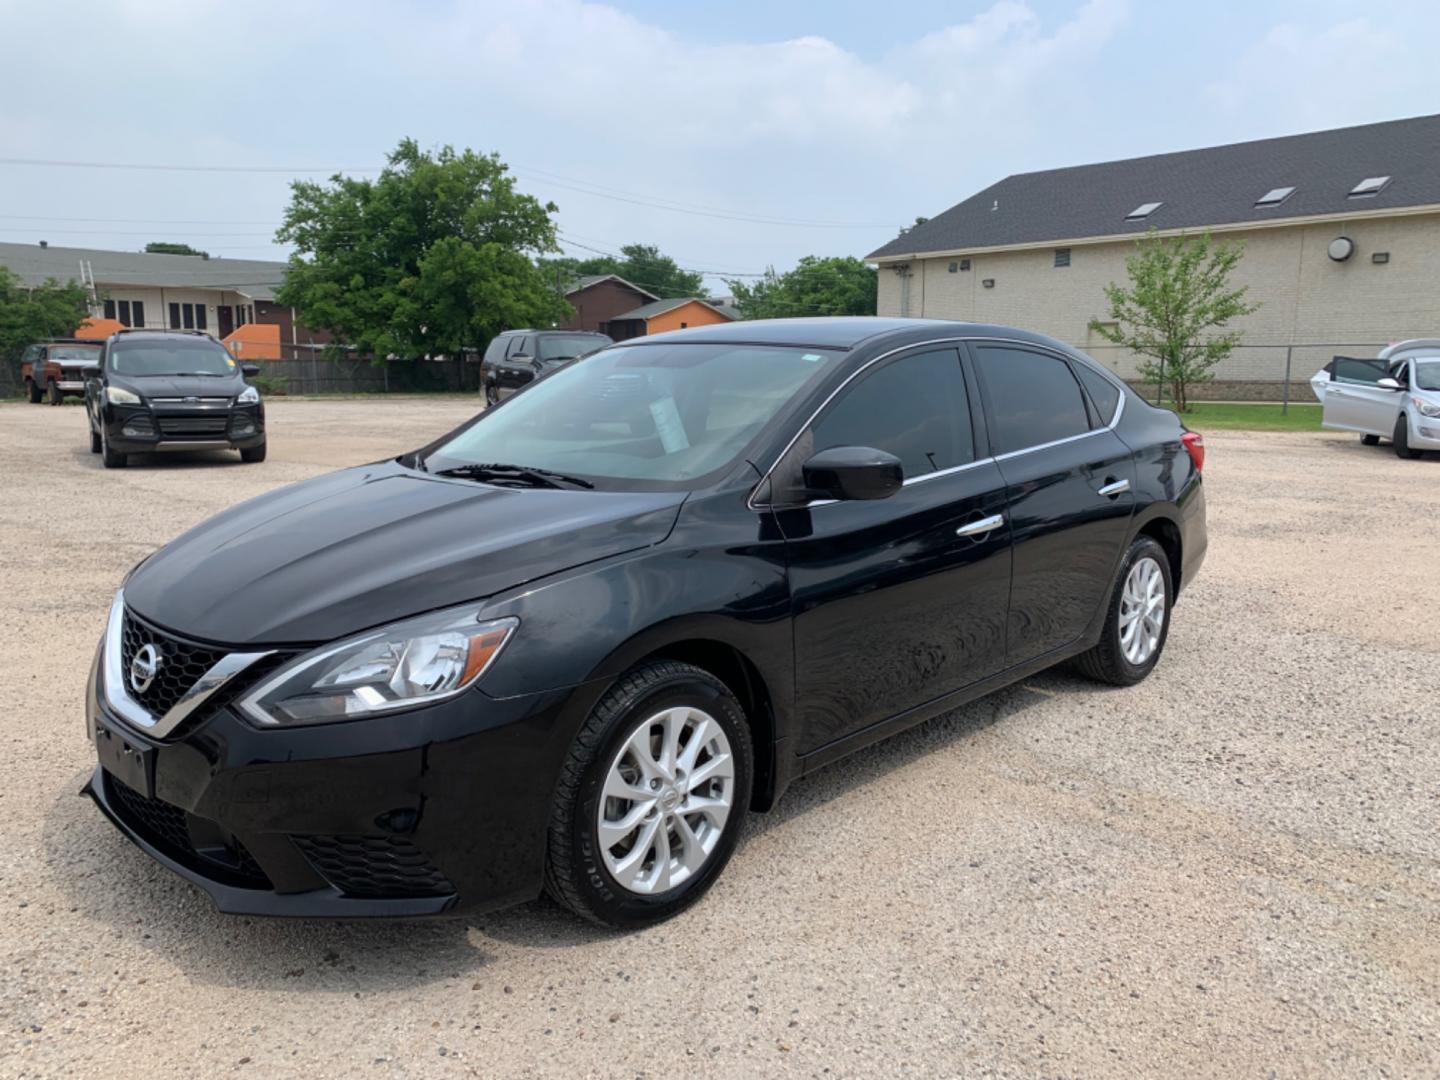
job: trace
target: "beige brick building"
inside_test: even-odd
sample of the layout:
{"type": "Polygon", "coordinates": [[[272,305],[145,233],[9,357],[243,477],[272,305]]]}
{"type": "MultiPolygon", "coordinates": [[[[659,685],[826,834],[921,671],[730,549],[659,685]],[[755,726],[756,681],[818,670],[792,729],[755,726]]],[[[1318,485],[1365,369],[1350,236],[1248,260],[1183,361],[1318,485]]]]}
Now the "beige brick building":
{"type": "Polygon", "coordinates": [[[1124,262],[1138,236],[1153,227],[1163,235],[1209,231],[1217,240],[1244,241],[1245,253],[1234,278],[1261,308],[1234,325],[1244,333],[1244,346],[1216,369],[1216,380],[1201,397],[1278,398],[1289,360],[1294,396],[1311,374],[1337,353],[1369,355],[1396,339],[1440,336],[1440,117],[1425,118],[1010,177],[897,238],[868,257],[880,267],[878,314],[1010,324],[1039,331],[1084,349],[1126,379],[1136,376],[1136,359],[1087,329],[1090,319],[1107,313],[1103,286],[1126,278],[1124,262]]]}

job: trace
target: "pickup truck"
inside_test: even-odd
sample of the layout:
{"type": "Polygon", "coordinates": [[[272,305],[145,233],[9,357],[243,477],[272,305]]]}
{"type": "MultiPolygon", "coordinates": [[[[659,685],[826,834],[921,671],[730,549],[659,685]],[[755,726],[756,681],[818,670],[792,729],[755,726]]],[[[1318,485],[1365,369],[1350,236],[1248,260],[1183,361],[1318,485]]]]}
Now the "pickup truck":
{"type": "Polygon", "coordinates": [[[84,396],[86,377],[92,373],[100,358],[102,343],[70,339],[53,339],[28,346],[22,355],[21,372],[30,403],[39,403],[47,397],[51,405],[60,405],[66,396],[84,396]]]}

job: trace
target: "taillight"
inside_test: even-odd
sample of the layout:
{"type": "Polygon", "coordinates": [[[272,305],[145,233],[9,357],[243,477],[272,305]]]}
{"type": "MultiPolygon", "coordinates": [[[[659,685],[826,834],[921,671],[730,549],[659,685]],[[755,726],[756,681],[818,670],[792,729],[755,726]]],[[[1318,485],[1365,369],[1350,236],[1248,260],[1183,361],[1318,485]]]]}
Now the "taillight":
{"type": "Polygon", "coordinates": [[[1186,432],[1182,437],[1182,443],[1192,459],[1197,472],[1203,472],[1205,457],[1205,445],[1203,435],[1197,432],[1186,432]]]}

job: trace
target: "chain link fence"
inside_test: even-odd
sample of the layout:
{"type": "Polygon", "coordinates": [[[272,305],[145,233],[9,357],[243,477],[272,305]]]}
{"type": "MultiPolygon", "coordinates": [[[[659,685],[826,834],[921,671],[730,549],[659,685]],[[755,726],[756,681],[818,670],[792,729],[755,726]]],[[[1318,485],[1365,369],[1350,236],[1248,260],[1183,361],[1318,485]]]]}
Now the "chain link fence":
{"type": "MultiPolygon", "coordinates": [[[[1291,402],[1315,403],[1308,385],[1311,377],[1337,355],[1374,358],[1387,343],[1340,343],[1242,344],[1211,370],[1212,380],[1192,386],[1189,396],[1192,401],[1280,402],[1286,409],[1291,402]]],[[[1158,389],[1154,382],[1142,382],[1138,372],[1143,359],[1120,346],[1102,343],[1078,347],[1117,374],[1148,399],[1157,401],[1158,389]]]]}

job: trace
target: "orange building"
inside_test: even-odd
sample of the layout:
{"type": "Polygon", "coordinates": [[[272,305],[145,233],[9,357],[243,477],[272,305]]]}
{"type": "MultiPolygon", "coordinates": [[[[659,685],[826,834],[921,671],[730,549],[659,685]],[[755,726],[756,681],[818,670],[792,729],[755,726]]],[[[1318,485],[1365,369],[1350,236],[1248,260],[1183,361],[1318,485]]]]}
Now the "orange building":
{"type": "Polygon", "coordinates": [[[732,322],[732,316],[705,301],[693,298],[676,298],[655,301],[613,317],[601,326],[601,330],[617,341],[691,327],[732,322]]]}

